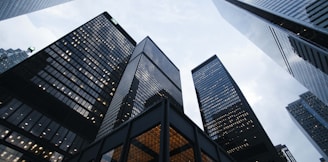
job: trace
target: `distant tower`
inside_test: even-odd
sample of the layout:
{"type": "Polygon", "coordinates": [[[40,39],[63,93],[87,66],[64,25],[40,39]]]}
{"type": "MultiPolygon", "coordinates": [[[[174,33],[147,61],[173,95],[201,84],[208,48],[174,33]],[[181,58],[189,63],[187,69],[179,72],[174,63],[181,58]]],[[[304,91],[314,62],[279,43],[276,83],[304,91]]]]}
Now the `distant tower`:
{"type": "Polygon", "coordinates": [[[277,153],[269,138],[265,132],[250,106],[246,100],[238,86],[223,65],[217,56],[213,56],[203,63],[192,70],[192,74],[196,91],[204,128],[206,133],[229,153],[233,157],[238,161],[242,162],[255,161],[280,161],[277,153]]]}
{"type": "Polygon", "coordinates": [[[305,94],[300,95],[300,99],[288,105],[287,109],[292,117],[292,118],[297,125],[320,153],[326,161],[328,158],[328,106],[321,101],[310,92],[303,93],[305,94]]]}
{"type": "Polygon", "coordinates": [[[14,66],[27,58],[28,58],[28,52],[20,49],[12,50],[14,49],[3,50],[5,49],[0,49],[0,74],[14,66]]]}
{"type": "Polygon", "coordinates": [[[46,8],[60,4],[70,1],[72,0],[27,0],[29,1],[21,0],[1,0],[0,3],[0,21],[3,20],[17,16],[29,13],[46,8]]]}
{"type": "Polygon", "coordinates": [[[322,101],[328,104],[328,46],[327,42],[328,38],[328,4],[326,0],[248,0],[213,0],[221,15],[232,25],[243,34],[265,53],[288,72],[297,80],[307,88],[322,101]]]}
{"type": "Polygon", "coordinates": [[[175,103],[176,107],[179,111],[183,112],[182,104],[183,106],[182,97],[180,75],[179,70],[148,36],[139,43],[137,45],[134,51],[120,82],[112,102],[109,107],[103,123],[97,136],[97,139],[101,138],[109,133],[113,129],[117,127],[126,121],[138,115],[145,110],[146,106],[149,106],[161,98],[166,98],[170,99],[172,103],[175,103]]]}
{"type": "Polygon", "coordinates": [[[294,157],[289,150],[286,145],[282,145],[280,144],[276,146],[275,145],[276,151],[277,149],[278,154],[281,158],[283,161],[288,162],[297,162],[294,157]]]}
{"type": "Polygon", "coordinates": [[[124,71],[135,47],[136,43],[112,18],[109,14],[105,12],[79,27],[43,49],[11,69],[0,75],[0,161],[62,161],[76,153],[95,140],[98,131],[118,86],[124,71]]]}

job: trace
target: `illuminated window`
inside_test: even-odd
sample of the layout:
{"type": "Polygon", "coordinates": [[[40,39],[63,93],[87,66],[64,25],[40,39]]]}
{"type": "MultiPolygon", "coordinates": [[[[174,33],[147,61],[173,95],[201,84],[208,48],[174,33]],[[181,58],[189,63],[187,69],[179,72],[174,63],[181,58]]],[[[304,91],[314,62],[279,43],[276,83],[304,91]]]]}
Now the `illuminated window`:
{"type": "Polygon", "coordinates": [[[158,125],[150,130],[138,136],[132,140],[130,145],[128,157],[128,161],[158,161],[158,159],[160,148],[160,125],[158,125]]]}
{"type": "Polygon", "coordinates": [[[182,161],[193,162],[195,161],[193,148],[192,146],[187,139],[186,139],[180,134],[172,128],[170,127],[169,135],[170,143],[169,149],[170,157],[170,161],[173,162],[178,162],[182,161]]]}

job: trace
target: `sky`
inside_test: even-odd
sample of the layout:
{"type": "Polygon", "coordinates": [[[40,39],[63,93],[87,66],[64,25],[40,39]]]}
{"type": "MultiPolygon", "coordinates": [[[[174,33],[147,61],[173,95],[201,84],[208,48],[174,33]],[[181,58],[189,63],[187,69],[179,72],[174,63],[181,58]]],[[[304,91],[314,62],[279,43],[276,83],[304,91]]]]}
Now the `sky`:
{"type": "Polygon", "coordinates": [[[22,16],[0,21],[0,48],[26,49],[31,46],[35,47],[36,51],[40,50],[94,17],[106,11],[138,42],[148,35],[180,70],[185,114],[190,118],[202,129],[202,124],[191,74],[191,70],[207,59],[216,54],[220,59],[239,86],[274,145],[283,144],[287,146],[298,162],[318,161],[321,156],[292,121],[285,107],[290,103],[298,99],[299,95],[307,91],[305,88],[249,41],[222,18],[211,0],[190,0],[186,1],[178,0],[122,0],[118,1],[112,0],[75,0],[70,2],[22,16]]]}

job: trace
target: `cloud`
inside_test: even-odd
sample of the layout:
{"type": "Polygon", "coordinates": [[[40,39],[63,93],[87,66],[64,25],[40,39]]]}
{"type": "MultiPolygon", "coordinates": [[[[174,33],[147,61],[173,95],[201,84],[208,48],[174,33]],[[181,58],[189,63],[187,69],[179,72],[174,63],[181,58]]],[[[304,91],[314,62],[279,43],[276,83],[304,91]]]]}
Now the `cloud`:
{"type": "Polygon", "coordinates": [[[180,70],[185,113],[197,124],[202,127],[198,105],[191,75],[191,70],[214,54],[217,54],[243,92],[274,144],[282,143],[288,146],[298,161],[311,161],[318,159],[318,155],[313,148],[292,122],[285,108],[287,104],[297,99],[299,94],[306,90],[300,84],[293,79],[243,36],[221,18],[214,5],[209,1],[192,0],[188,1],[164,0],[157,1],[147,0],[134,1],[124,0],[119,1],[109,0],[99,0],[95,1],[83,0],[77,0],[34,13],[27,16],[23,16],[3,21],[0,21],[0,36],[1,48],[20,48],[25,49],[29,46],[36,46],[39,50],[104,11],[108,11],[129,34],[139,43],[148,34],[180,70]]]}
{"type": "Polygon", "coordinates": [[[45,46],[49,44],[56,38],[55,34],[46,28],[44,27],[37,27],[32,24],[27,16],[21,16],[15,18],[4,20],[6,21],[0,21],[0,32],[1,48],[7,49],[11,48],[16,49],[16,48],[20,48],[23,50],[27,49],[28,47],[32,46],[36,47],[36,50],[39,50],[45,46]]]}

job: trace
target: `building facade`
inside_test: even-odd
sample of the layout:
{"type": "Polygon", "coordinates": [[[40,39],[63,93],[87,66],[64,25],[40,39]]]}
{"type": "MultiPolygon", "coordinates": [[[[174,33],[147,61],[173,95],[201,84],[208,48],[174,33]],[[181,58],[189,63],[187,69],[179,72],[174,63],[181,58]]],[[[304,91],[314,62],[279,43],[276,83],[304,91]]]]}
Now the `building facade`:
{"type": "Polygon", "coordinates": [[[4,0],[0,1],[0,21],[3,20],[17,16],[30,13],[32,12],[46,8],[60,4],[71,1],[72,0],[31,0],[27,1],[21,0],[4,0]]]}
{"type": "Polygon", "coordinates": [[[290,0],[292,1],[275,0],[249,1],[245,0],[213,0],[219,12],[227,21],[248,38],[258,47],[278,64],[288,71],[291,75],[307,88],[322,101],[328,104],[328,46],[326,42],[328,39],[328,3],[324,0],[290,0]]]}
{"type": "Polygon", "coordinates": [[[5,50],[1,48],[0,51],[0,74],[14,66],[27,58],[28,58],[28,56],[27,51],[24,51],[20,49],[16,49],[16,50],[11,49],[5,50]]]}
{"type": "Polygon", "coordinates": [[[281,157],[282,161],[289,162],[297,162],[294,157],[289,150],[286,145],[284,145],[278,144],[280,145],[276,145],[275,147],[277,151],[279,156],[281,157]]]}
{"type": "Polygon", "coordinates": [[[300,99],[290,104],[286,107],[292,118],[296,124],[302,131],[309,140],[315,147],[327,162],[328,158],[328,106],[326,105],[310,92],[307,92],[301,95],[300,94],[300,99]]]}
{"type": "Polygon", "coordinates": [[[218,57],[214,55],[210,58],[192,70],[192,75],[197,95],[201,115],[205,132],[209,135],[211,139],[217,142],[221,146],[233,157],[238,161],[279,161],[278,155],[274,147],[248,103],[239,88],[221,62],[218,57]]]}
{"type": "Polygon", "coordinates": [[[180,75],[179,70],[148,36],[138,44],[135,49],[124,73],[121,81],[118,86],[117,92],[113,98],[113,102],[109,105],[109,110],[105,116],[105,119],[96,138],[98,139],[103,137],[116,127],[139,114],[145,110],[146,105],[150,105],[158,99],[163,98],[170,98],[172,102],[175,102],[180,111],[183,111],[182,104],[182,97],[180,75]]]}
{"type": "Polygon", "coordinates": [[[128,161],[139,162],[151,161],[162,162],[166,162],[170,161],[175,162],[231,162],[235,161],[219,146],[214,142],[195,124],[173,104],[166,99],[155,102],[138,116],[122,124],[113,131],[88,147],[84,150],[67,161],[71,162],[90,161],[113,162],[124,162],[128,161]]]}
{"type": "Polygon", "coordinates": [[[38,52],[24,61],[0,75],[0,135],[0,153],[0,161],[60,161],[73,155],[95,140],[96,136],[121,79],[124,71],[136,45],[135,41],[118,25],[108,13],[103,13],[38,52]]]}

